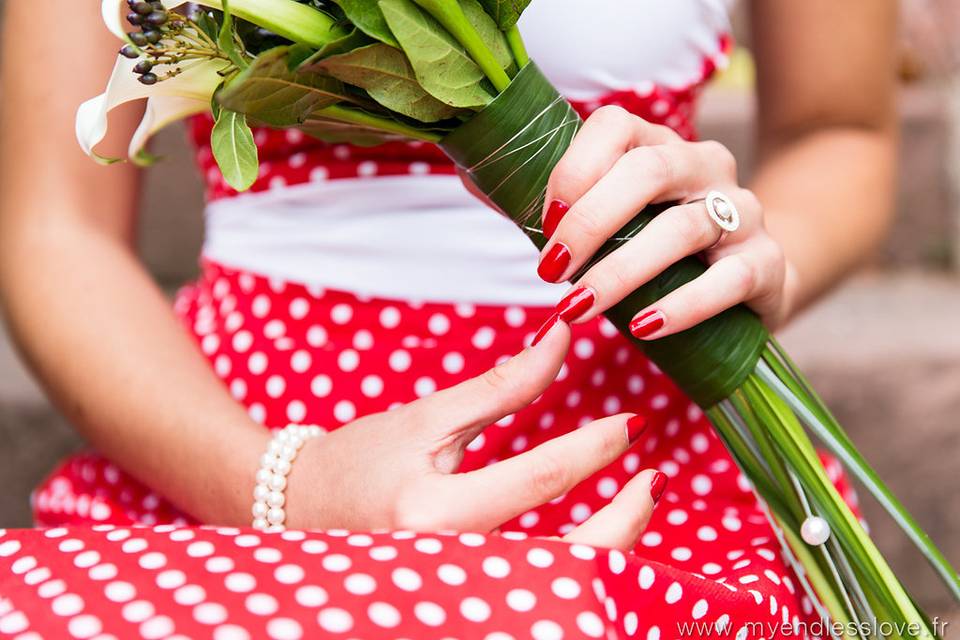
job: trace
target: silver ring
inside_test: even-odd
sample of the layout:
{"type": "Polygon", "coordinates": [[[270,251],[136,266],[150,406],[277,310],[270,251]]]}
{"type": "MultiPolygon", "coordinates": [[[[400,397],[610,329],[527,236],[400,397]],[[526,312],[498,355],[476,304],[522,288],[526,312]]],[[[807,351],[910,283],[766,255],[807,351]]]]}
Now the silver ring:
{"type": "Polygon", "coordinates": [[[709,218],[721,231],[720,237],[708,249],[715,247],[725,240],[728,234],[737,231],[740,225],[740,215],[735,205],[731,199],[720,191],[712,190],[702,199],[694,202],[704,202],[709,218]]]}

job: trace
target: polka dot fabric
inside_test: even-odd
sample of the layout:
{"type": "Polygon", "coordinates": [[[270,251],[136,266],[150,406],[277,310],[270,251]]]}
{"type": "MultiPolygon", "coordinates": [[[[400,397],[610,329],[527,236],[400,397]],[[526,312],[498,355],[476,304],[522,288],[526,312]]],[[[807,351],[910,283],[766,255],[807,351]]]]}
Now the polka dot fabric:
{"type": "MultiPolygon", "coordinates": [[[[701,411],[605,321],[575,327],[573,346],[557,382],[531,406],[491,426],[470,445],[462,468],[474,469],[528,449],[606,414],[629,410],[647,415],[650,425],[636,447],[564,496],[504,524],[501,535],[331,531],[264,534],[245,530],[203,527],[94,452],[70,458],[34,494],[37,522],[56,529],[6,533],[0,540],[0,592],[3,604],[0,633],[37,637],[344,638],[505,638],[677,637],[679,623],[717,625],[734,633],[749,621],[807,620],[813,606],[804,597],[757,502],[701,411]],[[654,467],[670,476],[668,487],[633,554],[539,539],[564,534],[601,507],[640,469],[654,467]]],[[[264,425],[314,421],[333,429],[361,415],[386,410],[476,375],[524,347],[550,309],[436,304],[360,298],[344,292],[313,290],[206,263],[201,280],[178,295],[175,308],[226,387],[264,425]]],[[[831,460],[827,469],[838,478],[838,467],[831,460]]]]}

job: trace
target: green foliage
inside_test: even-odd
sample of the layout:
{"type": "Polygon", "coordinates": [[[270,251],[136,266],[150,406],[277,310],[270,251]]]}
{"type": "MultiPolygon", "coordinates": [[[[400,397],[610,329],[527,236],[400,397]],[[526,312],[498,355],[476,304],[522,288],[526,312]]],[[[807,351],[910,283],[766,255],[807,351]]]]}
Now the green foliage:
{"type": "Polygon", "coordinates": [[[379,5],[392,31],[409,59],[419,83],[426,91],[442,102],[455,107],[476,109],[481,108],[490,102],[494,96],[485,88],[485,75],[460,44],[434,19],[409,0],[380,0],[379,5]]]}
{"type": "Polygon", "coordinates": [[[376,0],[334,0],[343,11],[351,23],[368,36],[394,47],[400,46],[390,29],[383,13],[376,0]]]}
{"type": "Polygon", "coordinates": [[[258,153],[251,130],[244,115],[227,109],[221,109],[211,134],[211,142],[213,154],[226,182],[237,191],[243,191],[249,188],[257,178],[259,168],[258,153]]]}
{"type": "Polygon", "coordinates": [[[505,31],[516,24],[523,12],[530,3],[531,0],[480,0],[487,14],[495,20],[500,30],[505,31]]]}
{"type": "Polygon", "coordinates": [[[217,46],[222,50],[238,69],[246,69],[247,63],[237,45],[237,40],[235,36],[233,18],[230,12],[230,7],[229,0],[222,0],[223,12],[223,19],[217,39],[217,46]]]}
{"type": "Polygon", "coordinates": [[[278,127],[289,127],[304,123],[314,111],[349,98],[341,82],[333,78],[313,73],[290,71],[288,63],[289,47],[278,47],[260,55],[217,94],[217,100],[224,108],[248,115],[252,119],[265,124],[278,127]]]}
{"type": "Polygon", "coordinates": [[[457,0],[467,19],[491,52],[500,67],[511,72],[516,72],[516,65],[505,35],[498,27],[497,23],[487,14],[478,0],[457,0]]]}
{"type": "Polygon", "coordinates": [[[403,52],[387,45],[378,43],[323,59],[312,68],[321,69],[339,80],[366,90],[371,97],[387,109],[422,122],[434,122],[455,116],[459,110],[438,100],[426,92],[417,81],[413,69],[403,52]]]}

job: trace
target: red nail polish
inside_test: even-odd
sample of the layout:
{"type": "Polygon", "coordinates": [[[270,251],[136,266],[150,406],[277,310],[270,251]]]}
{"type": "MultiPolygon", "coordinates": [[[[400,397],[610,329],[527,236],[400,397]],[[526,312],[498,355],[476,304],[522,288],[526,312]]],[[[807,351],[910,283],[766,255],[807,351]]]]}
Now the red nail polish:
{"type": "Polygon", "coordinates": [[[654,504],[656,504],[662,495],[666,487],[667,481],[667,477],[664,473],[657,471],[652,479],[650,489],[650,494],[653,500],[654,504]]]}
{"type": "Polygon", "coordinates": [[[663,327],[665,320],[664,314],[658,310],[651,310],[635,318],[630,322],[629,329],[632,335],[641,339],[651,335],[663,327]]]}
{"type": "Polygon", "coordinates": [[[584,286],[580,286],[573,290],[558,303],[556,310],[559,314],[562,320],[569,323],[580,317],[592,307],[595,301],[596,297],[592,290],[584,286]]]}
{"type": "Polygon", "coordinates": [[[543,233],[546,238],[551,238],[560,222],[569,210],[569,205],[565,202],[556,198],[551,203],[544,217],[542,227],[543,233]]]}
{"type": "Polygon", "coordinates": [[[628,440],[631,444],[635,442],[646,429],[648,424],[646,418],[640,415],[634,415],[627,420],[626,425],[628,440]]]}
{"type": "Polygon", "coordinates": [[[535,335],[531,343],[531,347],[537,345],[546,335],[561,319],[560,315],[558,313],[554,313],[547,319],[535,335]]]}
{"type": "Polygon", "coordinates": [[[544,281],[552,283],[558,282],[570,263],[571,258],[571,254],[567,246],[562,243],[557,243],[544,255],[538,267],[538,274],[544,281]]]}

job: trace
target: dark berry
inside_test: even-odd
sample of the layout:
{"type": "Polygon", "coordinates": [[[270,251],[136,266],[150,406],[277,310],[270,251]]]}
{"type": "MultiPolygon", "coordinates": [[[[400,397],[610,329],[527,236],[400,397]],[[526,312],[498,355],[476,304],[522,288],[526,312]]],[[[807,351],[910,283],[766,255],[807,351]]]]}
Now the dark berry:
{"type": "Polygon", "coordinates": [[[147,15],[154,11],[154,7],[148,2],[141,0],[134,3],[131,7],[136,13],[143,15],[147,15]]]}
{"type": "Polygon", "coordinates": [[[158,77],[153,73],[150,72],[142,74],[139,78],[140,82],[145,85],[153,85],[157,83],[158,77]]]}
{"type": "Polygon", "coordinates": [[[133,69],[135,73],[140,74],[145,74],[150,72],[154,66],[152,62],[148,60],[142,60],[137,63],[133,69]]]}
{"type": "Polygon", "coordinates": [[[127,44],[121,48],[119,53],[123,56],[132,59],[136,59],[140,57],[141,53],[139,49],[133,45],[127,44]]]}
{"type": "Polygon", "coordinates": [[[156,29],[146,29],[142,32],[147,42],[151,44],[155,44],[159,42],[162,38],[162,32],[156,29]]]}
{"type": "Polygon", "coordinates": [[[148,42],[146,37],[142,32],[136,31],[138,32],[132,32],[127,34],[130,39],[136,46],[141,47],[145,46],[148,42]]]}
{"type": "Polygon", "coordinates": [[[127,14],[126,19],[132,26],[139,26],[143,24],[143,16],[135,12],[131,12],[127,14]]]}
{"type": "Polygon", "coordinates": [[[165,24],[168,20],[168,15],[166,11],[154,11],[146,16],[145,21],[148,24],[155,26],[161,26],[165,24]]]}

